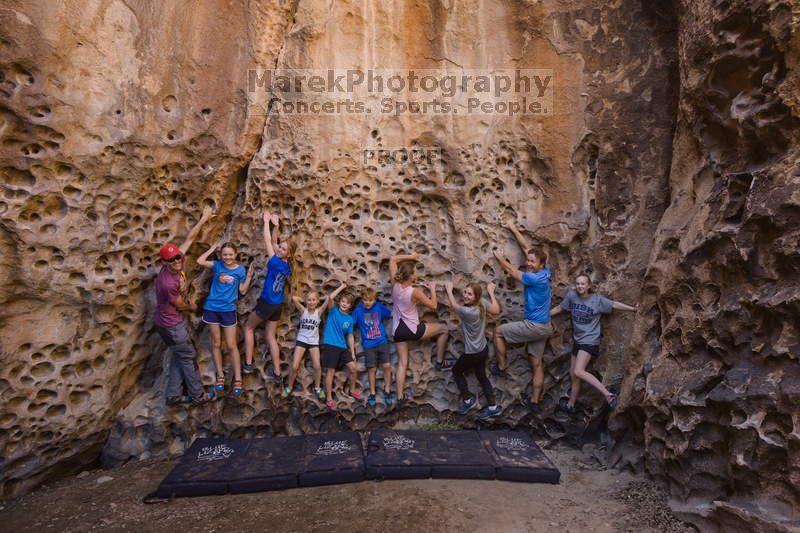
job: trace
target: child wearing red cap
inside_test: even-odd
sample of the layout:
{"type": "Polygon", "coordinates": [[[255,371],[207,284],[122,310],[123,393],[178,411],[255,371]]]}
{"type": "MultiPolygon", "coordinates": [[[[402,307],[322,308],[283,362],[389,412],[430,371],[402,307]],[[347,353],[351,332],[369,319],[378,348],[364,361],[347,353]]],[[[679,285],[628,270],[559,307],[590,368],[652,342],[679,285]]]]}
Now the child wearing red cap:
{"type": "Polygon", "coordinates": [[[214,214],[211,207],[206,206],[199,221],[191,230],[182,245],[178,246],[170,243],[165,244],[159,251],[159,257],[164,264],[157,275],[155,283],[156,299],[156,307],[154,319],[155,328],[171,351],[170,365],[166,390],[167,405],[190,402],[197,405],[214,399],[214,392],[205,392],[196,364],[196,352],[189,338],[188,330],[181,311],[197,309],[196,303],[188,301],[186,278],[183,269],[185,255],[199,233],[201,228],[214,214]],[[185,383],[189,396],[182,396],[181,383],[185,383]]]}

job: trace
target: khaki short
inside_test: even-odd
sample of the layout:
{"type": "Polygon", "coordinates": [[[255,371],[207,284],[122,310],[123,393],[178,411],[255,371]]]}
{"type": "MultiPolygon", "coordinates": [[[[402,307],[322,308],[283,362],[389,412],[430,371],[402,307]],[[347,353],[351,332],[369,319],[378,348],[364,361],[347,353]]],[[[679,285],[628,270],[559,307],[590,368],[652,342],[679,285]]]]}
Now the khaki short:
{"type": "Polygon", "coordinates": [[[550,322],[543,324],[531,322],[527,320],[520,321],[503,324],[498,328],[501,335],[509,344],[528,344],[528,352],[530,356],[537,358],[541,358],[543,354],[547,339],[553,334],[553,329],[550,322]]]}

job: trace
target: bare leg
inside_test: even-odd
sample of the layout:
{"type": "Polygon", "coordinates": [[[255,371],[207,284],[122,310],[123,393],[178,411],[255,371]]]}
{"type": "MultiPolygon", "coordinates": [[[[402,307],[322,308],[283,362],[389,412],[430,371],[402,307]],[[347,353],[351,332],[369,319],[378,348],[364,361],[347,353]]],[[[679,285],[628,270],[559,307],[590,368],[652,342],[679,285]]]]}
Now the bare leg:
{"type": "Polygon", "coordinates": [[[265,331],[274,370],[276,375],[281,375],[280,364],[280,352],[276,337],[278,322],[276,321],[267,321],[265,331]]]}
{"type": "Polygon", "coordinates": [[[530,356],[529,360],[532,372],[533,380],[531,402],[537,404],[541,398],[544,379],[544,375],[542,359],[541,357],[534,357],[530,356]]]}
{"type": "Polygon", "coordinates": [[[287,387],[291,392],[294,389],[295,381],[300,367],[302,362],[303,356],[305,352],[305,348],[301,346],[296,346],[293,355],[292,365],[288,382],[287,387]]]}
{"type": "Polygon", "coordinates": [[[404,390],[407,366],[408,366],[409,351],[407,342],[400,342],[396,343],[396,347],[398,355],[398,366],[396,378],[397,396],[398,400],[404,400],[404,390]]]}
{"type": "Polygon", "coordinates": [[[321,388],[321,375],[320,350],[317,346],[314,348],[310,348],[309,351],[311,355],[313,368],[314,372],[314,385],[316,389],[321,388]]]}
{"type": "Polygon", "coordinates": [[[368,375],[370,391],[371,395],[375,395],[376,393],[377,367],[373,367],[368,369],[368,375]]]}
{"type": "Polygon", "coordinates": [[[333,389],[333,385],[335,370],[334,368],[325,368],[325,384],[327,400],[329,401],[333,400],[333,395],[332,397],[333,389]]]}
{"type": "Polygon", "coordinates": [[[231,358],[234,370],[234,381],[242,381],[241,368],[241,359],[237,344],[237,326],[232,327],[224,328],[223,329],[228,353],[231,358]]]}
{"type": "Polygon", "coordinates": [[[425,331],[420,340],[424,340],[436,337],[436,356],[439,363],[443,362],[448,340],[448,331],[446,323],[426,323],[425,331]]]}
{"type": "Polygon", "coordinates": [[[392,376],[392,368],[390,362],[383,365],[384,392],[389,393],[391,384],[392,376]]]}
{"type": "Polygon", "coordinates": [[[497,365],[500,370],[505,370],[506,366],[506,351],[507,349],[506,342],[498,326],[494,330],[493,338],[496,356],[497,358],[497,365]]]}
{"type": "Polygon", "coordinates": [[[357,377],[357,366],[354,360],[346,364],[349,371],[349,387],[351,394],[357,391],[356,385],[357,377]]]}
{"type": "Polygon", "coordinates": [[[245,343],[245,360],[246,364],[251,365],[253,364],[255,342],[254,333],[256,328],[263,322],[255,312],[251,312],[246,323],[244,335],[245,343]]]}
{"type": "Polygon", "coordinates": [[[574,407],[576,403],[580,390],[581,385],[581,381],[575,373],[576,367],[576,358],[573,354],[571,357],[570,369],[571,385],[570,399],[569,397],[568,407],[574,407]]]}
{"type": "Polygon", "coordinates": [[[219,377],[224,375],[222,363],[221,346],[221,337],[220,326],[217,324],[209,324],[209,328],[211,336],[211,346],[215,368],[216,377],[219,379],[219,377]]]}
{"type": "Polygon", "coordinates": [[[607,401],[611,398],[612,395],[595,376],[585,370],[586,367],[591,357],[589,353],[583,350],[579,350],[577,357],[575,368],[575,375],[582,380],[585,381],[596,389],[602,394],[603,394],[607,401]]]}

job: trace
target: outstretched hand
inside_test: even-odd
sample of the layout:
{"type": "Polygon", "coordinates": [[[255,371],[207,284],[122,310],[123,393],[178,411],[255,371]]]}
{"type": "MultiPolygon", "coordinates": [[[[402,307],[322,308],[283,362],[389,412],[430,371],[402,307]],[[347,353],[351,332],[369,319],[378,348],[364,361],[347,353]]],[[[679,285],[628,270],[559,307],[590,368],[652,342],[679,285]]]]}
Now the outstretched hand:
{"type": "Polygon", "coordinates": [[[493,254],[498,260],[502,260],[504,259],[504,255],[503,253],[500,249],[496,248],[493,250],[493,254]]]}
{"type": "Polygon", "coordinates": [[[263,213],[263,218],[264,224],[268,224],[272,216],[271,212],[269,210],[265,210],[263,213]]]}
{"type": "Polygon", "coordinates": [[[436,292],[437,284],[435,281],[429,281],[425,286],[432,292],[430,293],[434,293],[436,292]]]}
{"type": "Polygon", "coordinates": [[[201,214],[201,219],[206,220],[206,221],[215,216],[215,212],[214,208],[210,205],[206,205],[203,209],[202,216],[201,214]]]}
{"type": "Polygon", "coordinates": [[[448,281],[444,283],[445,288],[448,292],[452,292],[453,288],[453,283],[450,281],[448,281]]]}
{"type": "Polygon", "coordinates": [[[279,224],[279,216],[277,213],[273,213],[270,218],[270,220],[273,224],[273,225],[277,227],[279,224]]]}
{"type": "Polygon", "coordinates": [[[496,287],[495,283],[491,282],[490,281],[487,285],[487,291],[489,294],[493,294],[496,288],[496,287]]]}

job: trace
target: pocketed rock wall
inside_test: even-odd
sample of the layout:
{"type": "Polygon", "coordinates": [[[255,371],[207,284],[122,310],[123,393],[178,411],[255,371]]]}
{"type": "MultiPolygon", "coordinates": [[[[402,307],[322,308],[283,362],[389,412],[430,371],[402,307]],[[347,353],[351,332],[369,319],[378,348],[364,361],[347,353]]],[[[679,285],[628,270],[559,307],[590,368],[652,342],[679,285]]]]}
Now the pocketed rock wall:
{"type": "Polygon", "coordinates": [[[155,348],[151,331],[153,260],[162,242],[182,234],[197,220],[204,205],[214,205],[223,213],[209,224],[208,235],[221,233],[246,167],[259,142],[264,122],[264,101],[252,98],[239,83],[252,65],[273,65],[291,14],[289,5],[226,3],[224,19],[218,14],[224,3],[195,5],[189,10],[177,2],[145,3],[104,0],[95,2],[5,2],[0,11],[0,157],[0,262],[0,476],[6,496],[26,491],[51,476],[76,470],[97,459],[115,417],[139,394],[142,369],[155,348]]]}
{"type": "Polygon", "coordinates": [[[798,60],[800,51],[798,2],[703,2],[683,2],[679,5],[681,94],[670,176],[670,203],[655,235],[655,244],[642,289],[642,308],[633,329],[630,366],[626,378],[621,412],[614,422],[619,434],[630,440],[620,449],[625,461],[634,462],[670,484],[676,508],[688,514],[701,528],[729,530],[743,525],[758,531],[790,529],[800,507],[800,339],[798,335],[800,288],[800,161],[798,60]]]}
{"type": "MultiPolygon", "coordinates": [[[[255,436],[409,424],[445,419],[469,428],[475,420],[454,415],[457,393],[451,375],[431,369],[429,344],[412,350],[408,383],[412,400],[402,411],[370,410],[341,397],[339,414],[331,414],[308,393],[312,377],[301,374],[305,392],[285,401],[263,373],[264,336],[257,335],[257,374],[245,378],[245,394],[198,408],[165,408],[163,394],[168,354],[152,328],[154,256],[164,240],[182,240],[206,203],[218,210],[190,252],[194,258],[219,237],[239,242],[242,261],[260,267],[256,283],[239,302],[240,326],[260,293],[266,256],[261,236],[261,210],[276,209],[299,244],[290,291],[330,290],[342,280],[357,288],[374,285],[389,302],[388,258],[392,253],[421,252],[423,281],[496,281],[505,319],[521,318],[521,286],[503,276],[490,252],[499,245],[515,263],[523,259],[502,221],[516,221],[531,240],[548,248],[557,302],[578,272],[591,271],[599,291],[631,304],[640,302],[640,313],[605,319],[603,356],[594,368],[623,391],[621,413],[611,420],[621,460],[671,483],[676,504],[719,523],[747,512],[739,500],[756,494],[783,514],[797,508],[796,428],[797,310],[797,66],[796,6],[786,2],[500,1],[328,2],[302,1],[159,4],[109,2],[54,5],[18,1],[0,10],[0,107],[3,111],[0,308],[0,436],[3,495],[20,494],[46,479],[102,458],[103,464],[178,453],[197,435],[255,436]],[[272,94],[248,88],[248,69],[433,69],[552,68],[554,112],[547,116],[284,115],[265,111],[272,94]],[[410,150],[410,159],[379,160],[371,153],[410,150]],[[710,497],[727,500],[710,511],[695,504],[710,497]]],[[[546,376],[543,414],[533,419],[516,400],[529,392],[530,374],[522,350],[512,351],[510,378],[492,378],[505,410],[500,424],[531,427],[543,438],[574,438],[603,402],[593,391],[584,390],[585,411],[573,419],[556,412],[557,403],[569,390],[570,330],[560,318],[545,354],[546,376]]],[[[206,384],[214,382],[207,331],[195,315],[189,318],[206,384]]],[[[297,315],[286,312],[277,332],[285,361],[293,344],[297,315]]],[[[442,306],[424,319],[447,321],[452,330],[449,352],[460,353],[460,331],[442,306]]],[[[211,280],[190,261],[188,269],[193,295],[202,299],[211,280]]]]}

